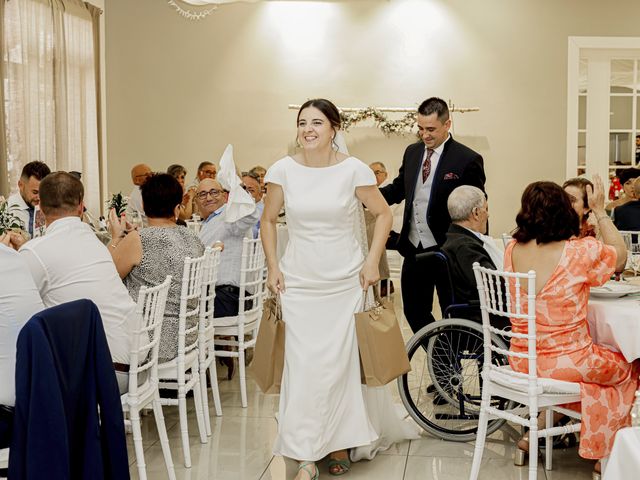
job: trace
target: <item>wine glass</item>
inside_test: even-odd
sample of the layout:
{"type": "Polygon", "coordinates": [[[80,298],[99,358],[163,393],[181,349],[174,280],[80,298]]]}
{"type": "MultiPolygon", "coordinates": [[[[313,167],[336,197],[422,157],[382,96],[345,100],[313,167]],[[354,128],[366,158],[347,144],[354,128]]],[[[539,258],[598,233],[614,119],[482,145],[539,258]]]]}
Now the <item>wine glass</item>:
{"type": "Polygon", "coordinates": [[[630,249],[628,253],[630,261],[630,264],[635,276],[637,276],[640,269],[640,244],[632,244],[630,249]]]}

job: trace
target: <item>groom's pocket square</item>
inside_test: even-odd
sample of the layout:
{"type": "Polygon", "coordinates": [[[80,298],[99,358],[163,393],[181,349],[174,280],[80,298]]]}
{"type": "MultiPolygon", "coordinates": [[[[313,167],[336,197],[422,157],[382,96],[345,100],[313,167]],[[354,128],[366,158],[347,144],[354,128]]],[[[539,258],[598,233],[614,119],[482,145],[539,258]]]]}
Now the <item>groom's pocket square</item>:
{"type": "Polygon", "coordinates": [[[459,179],[459,176],[456,174],[452,172],[451,172],[444,174],[443,180],[452,180],[459,179]]]}

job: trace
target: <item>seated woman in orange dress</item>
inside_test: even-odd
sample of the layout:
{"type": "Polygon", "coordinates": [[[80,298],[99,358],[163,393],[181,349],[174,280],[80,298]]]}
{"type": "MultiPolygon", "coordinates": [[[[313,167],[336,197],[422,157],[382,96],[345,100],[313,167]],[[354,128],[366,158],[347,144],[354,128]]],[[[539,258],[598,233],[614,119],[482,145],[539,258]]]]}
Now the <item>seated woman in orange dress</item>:
{"type": "MultiPolygon", "coordinates": [[[[523,193],[521,209],[516,218],[517,228],[505,252],[505,270],[516,272],[536,271],[536,312],[538,376],[581,383],[581,403],[567,406],[581,412],[582,418],[579,452],[580,457],[599,460],[610,454],[616,431],[630,423],[629,414],[638,385],[639,365],[627,363],[621,354],[594,344],[590,335],[586,317],[590,287],[604,284],[614,272],[623,270],[626,259],[626,248],[623,240],[604,210],[604,192],[601,179],[595,176],[593,188],[587,187],[588,202],[599,224],[603,243],[590,236],[579,238],[580,228],[578,216],[572,207],[569,195],[557,184],[550,182],[537,182],[528,186],[523,193]]],[[[511,363],[512,369],[524,373],[528,372],[526,359],[514,359],[511,363]]],[[[511,342],[511,351],[526,352],[526,340],[513,338],[511,342]]],[[[526,320],[512,319],[513,332],[527,333],[526,320]]],[[[526,451],[527,443],[524,437],[517,446],[526,451]]],[[[526,299],[522,307],[526,312],[526,299]]],[[[594,469],[600,471],[599,462],[594,469]]]]}

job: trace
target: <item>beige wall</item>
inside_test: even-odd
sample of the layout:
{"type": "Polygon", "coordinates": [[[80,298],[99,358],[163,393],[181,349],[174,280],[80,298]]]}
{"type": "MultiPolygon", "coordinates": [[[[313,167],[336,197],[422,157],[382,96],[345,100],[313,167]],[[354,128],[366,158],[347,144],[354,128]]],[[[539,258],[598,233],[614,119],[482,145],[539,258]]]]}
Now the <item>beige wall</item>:
{"type": "MultiPolygon", "coordinates": [[[[224,5],[204,20],[189,21],[179,16],[164,0],[106,0],[106,67],[108,179],[110,191],[130,190],[129,168],[133,163],[146,162],[159,171],[174,163],[184,163],[191,177],[198,162],[218,159],[227,143],[234,144],[237,165],[243,170],[257,164],[267,166],[291,150],[295,133],[295,113],[286,106],[319,96],[329,98],[342,106],[413,106],[432,94],[453,100],[456,105],[480,107],[480,113],[454,114],[455,137],[484,155],[494,237],[512,228],[523,186],[536,179],[563,180],[565,168],[567,38],[571,35],[637,36],[640,7],[638,0],[607,2],[592,0],[521,0],[345,1],[323,2],[272,1],[253,4],[224,5]]],[[[411,136],[386,138],[376,127],[356,126],[346,135],[351,152],[366,162],[383,161],[395,173],[411,136]]]]}

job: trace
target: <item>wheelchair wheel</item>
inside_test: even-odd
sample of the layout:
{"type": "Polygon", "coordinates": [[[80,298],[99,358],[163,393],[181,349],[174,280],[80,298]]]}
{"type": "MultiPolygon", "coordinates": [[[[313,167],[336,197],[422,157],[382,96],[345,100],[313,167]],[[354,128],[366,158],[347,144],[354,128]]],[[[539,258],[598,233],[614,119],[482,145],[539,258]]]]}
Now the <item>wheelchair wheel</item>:
{"type": "MultiPolygon", "coordinates": [[[[401,398],[408,412],[415,421],[427,431],[437,437],[447,440],[465,442],[475,439],[480,408],[482,379],[480,375],[484,358],[483,336],[481,324],[465,319],[444,319],[426,326],[417,332],[407,343],[407,350],[412,368],[410,372],[398,378],[398,387],[401,398]]],[[[495,432],[505,423],[504,419],[489,420],[487,435],[495,432]]],[[[514,403],[503,399],[493,399],[493,406],[503,409],[513,408],[514,403]]],[[[507,359],[493,352],[492,359],[495,364],[505,364],[507,359]]],[[[493,344],[504,349],[508,348],[502,338],[494,337],[493,344]]]]}

